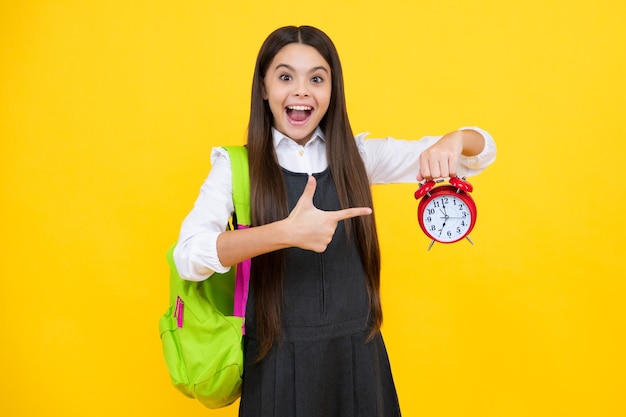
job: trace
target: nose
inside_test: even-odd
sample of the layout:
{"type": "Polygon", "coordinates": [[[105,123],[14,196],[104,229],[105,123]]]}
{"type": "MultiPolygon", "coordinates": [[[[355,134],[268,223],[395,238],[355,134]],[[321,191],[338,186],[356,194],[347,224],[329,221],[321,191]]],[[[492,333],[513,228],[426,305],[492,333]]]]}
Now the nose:
{"type": "Polygon", "coordinates": [[[301,81],[297,83],[294,91],[294,95],[298,97],[308,97],[309,95],[308,87],[306,81],[301,81]]]}

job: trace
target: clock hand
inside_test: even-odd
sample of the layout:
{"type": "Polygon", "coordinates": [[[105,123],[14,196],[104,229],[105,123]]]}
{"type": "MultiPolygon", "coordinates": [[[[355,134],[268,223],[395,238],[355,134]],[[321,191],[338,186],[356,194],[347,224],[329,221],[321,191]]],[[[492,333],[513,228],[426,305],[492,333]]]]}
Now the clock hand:
{"type": "MultiPolygon", "coordinates": [[[[442,225],[441,229],[439,231],[439,235],[440,237],[445,227],[446,223],[446,221],[444,221],[444,223],[442,225]]],[[[447,215],[446,218],[447,220],[447,215]]]]}
{"type": "Polygon", "coordinates": [[[450,216],[447,215],[446,207],[445,209],[445,204],[442,200],[442,208],[440,208],[441,213],[442,212],[446,219],[450,216]]]}
{"type": "Polygon", "coordinates": [[[442,205],[443,211],[445,216],[448,217],[445,205],[445,203],[442,199],[441,203],[442,201],[442,205]]]}

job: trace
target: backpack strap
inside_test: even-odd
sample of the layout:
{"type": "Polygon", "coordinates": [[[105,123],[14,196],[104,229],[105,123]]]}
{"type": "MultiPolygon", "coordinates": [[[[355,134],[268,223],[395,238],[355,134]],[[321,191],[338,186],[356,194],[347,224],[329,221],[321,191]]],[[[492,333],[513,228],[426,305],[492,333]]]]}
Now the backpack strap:
{"type": "Polygon", "coordinates": [[[243,146],[224,146],[230,157],[232,169],[233,193],[233,199],[237,221],[238,225],[250,226],[251,222],[250,207],[250,187],[249,172],[247,148],[243,146]]]}
{"type": "MultiPolygon", "coordinates": [[[[235,227],[239,229],[247,228],[251,225],[249,170],[247,149],[243,146],[225,146],[224,148],[229,153],[232,169],[233,193],[233,201],[235,208],[235,227]]],[[[235,284],[233,315],[244,318],[244,323],[242,326],[242,334],[245,334],[245,314],[249,288],[251,260],[248,259],[237,265],[235,284]]]]}

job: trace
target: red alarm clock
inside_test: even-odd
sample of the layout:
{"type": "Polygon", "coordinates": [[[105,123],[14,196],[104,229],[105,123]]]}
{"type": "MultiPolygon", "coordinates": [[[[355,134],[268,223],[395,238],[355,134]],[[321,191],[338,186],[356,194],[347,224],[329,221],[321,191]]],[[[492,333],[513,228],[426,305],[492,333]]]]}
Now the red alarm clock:
{"type": "Polygon", "coordinates": [[[444,180],[427,181],[418,188],[415,193],[415,199],[421,199],[418,206],[417,215],[419,224],[424,233],[432,240],[428,248],[430,250],[435,241],[442,243],[453,243],[465,238],[473,244],[472,240],[468,236],[475,224],[477,215],[476,205],[469,193],[473,191],[472,185],[463,178],[454,177],[449,180],[450,185],[443,185],[435,187],[436,183],[444,180]]]}

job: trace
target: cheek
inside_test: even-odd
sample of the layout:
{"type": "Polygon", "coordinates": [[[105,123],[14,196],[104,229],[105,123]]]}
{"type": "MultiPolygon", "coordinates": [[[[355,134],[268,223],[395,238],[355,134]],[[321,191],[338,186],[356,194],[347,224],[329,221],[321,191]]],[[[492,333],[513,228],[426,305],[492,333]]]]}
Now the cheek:
{"type": "Polygon", "coordinates": [[[325,95],[325,105],[328,107],[329,104],[331,99],[332,94],[332,90],[330,88],[325,92],[324,97],[325,95]]]}
{"type": "Polygon", "coordinates": [[[271,96],[269,100],[270,109],[271,109],[273,113],[278,112],[282,112],[284,107],[283,104],[284,103],[280,100],[279,100],[274,99],[273,101],[271,96]]]}
{"type": "Polygon", "coordinates": [[[325,113],[328,110],[330,102],[331,96],[329,92],[328,94],[324,96],[323,100],[320,103],[325,113]]]}
{"type": "Polygon", "coordinates": [[[271,109],[274,110],[274,108],[282,106],[282,102],[274,90],[270,90],[269,92],[266,92],[266,99],[271,109]]]}
{"type": "Polygon", "coordinates": [[[284,111],[284,108],[282,102],[274,100],[273,101],[271,96],[270,95],[268,102],[269,106],[268,106],[272,116],[273,121],[280,120],[284,111]]]}

